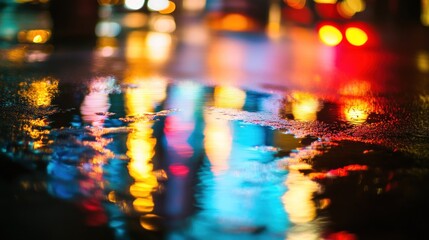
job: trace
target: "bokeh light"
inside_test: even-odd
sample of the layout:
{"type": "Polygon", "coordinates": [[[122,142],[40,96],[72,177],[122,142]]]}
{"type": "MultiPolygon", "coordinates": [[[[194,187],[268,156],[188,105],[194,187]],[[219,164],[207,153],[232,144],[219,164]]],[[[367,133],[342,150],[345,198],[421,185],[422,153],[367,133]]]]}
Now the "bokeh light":
{"type": "Polygon", "coordinates": [[[306,1],[307,0],[285,0],[286,4],[291,7],[297,9],[301,9],[305,7],[306,1]]]}
{"type": "Polygon", "coordinates": [[[336,0],[314,0],[315,3],[324,4],[334,4],[338,1],[336,0]]]}
{"type": "Polygon", "coordinates": [[[151,25],[154,31],[164,33],[171,33],[175,31],[176,29],[176,24],[173,16],[169,15],[162,15],[158,16],[155,16],[151,21],[151,25]]]}
{"type": "Polygon", "coordinates": [[[417,59],[417,66],[420,72],[421,71],[423,73],[429,73],[429,52],[423,51],[419,51],[417,54],[416,61],[417,59]]]}
{"type": "Polygon", "coordinates": [[[346,38],[350,44],[354,45],[355,46],[361,46],[365,44],[368,40],[368,36],[366,33],[366,32],[359,28],[355,27],[350,27],[346,29],[345,34],[346,38]]]}
{"type": "Polygon", "coordinates": [[[102,22],[97,23],[96,27],[95,32],[98,37],[114,37],[118,36],[121,30],[121,25],[115,22],[104,21],[102,22]]]}
{"type": "Polygon", "coordinates": [[[169,5],[164,9],[160,10],[159,13],[164,14],[169,14],[174,12],[176,8],[176,4],[174,2],[170,1],[169,0],[169,5]]]}
{"type": "Polygon", "coordinates": [[[183,9],[185,10],[194,12],[203,10],[205,8],[207,1],[208,0],[183,0],[183,9]]]}
{"type": "Polygon", "coordinates": [[[225,108],[241,109],[243,106],[245,102],[246,97],[246,93],[242,90],[238,88],[232,87],[223,86],[219,86],[215,88],[214,93],[214,99],[215,103],[214,103],[216,107],[225,108]]]}
{"type": "Polygon", "coordinates": [[[319,101],[316,96],[310,93],[302,92],[293,92],[291,98],[292,96],[292,113],[294,117],[295,120],[302,121],[313,121],[317,119],[317,113],[320,109],[320,105],[319,101]]]}
{"type": "Polygon", "coordinates": [[[365,10],[366,6],[365,1],[361,0],[345,0],[344,3],[345,4],[346,4],[349,9],[355,12],[361,12],[365,10]]]}
{"type": "Polygon", "coordinates": [[[147,22],[147,17],[145,14],[137,12],[133,12],[125,15],[122,20],[122,24],[124,27],[131,28],[140,28],[144,27],[147,22]]]}
{"type": "Polygon", "coordinates": [[[342,40],[343,38],[342,34],[339,29],[331,25],[323,25],[319,30],[319,37],[321,41],[325,44],[329,46],[335,46],[339,44],[342,40]]]}
{"type": "Polygon", "coordinates": [[[347,98],[343,100],[342,111],[343,117],[344,115],[344,120],[354,125],[359,125],[365,123],[368,118],[369,114],[373,111],[373,107],[372,106],[366,99],[356,98],[347,98]]]}
{"type": "Polygon", "coordinates": [[[422,0],[422,7],[421,16],[420,16],[422,24],[425,26],[429,26],[429,0],[422,0]]]}
{"type": "Polygon", "coordinates": [[[124,5],[124,7],[130,10],[137,10],[141,9],[144,5],[145,4],[145,0],[125,0],[124,5]]]}
{"type": "Polygon", "coordinates": [[[221,21],[221,29],[233,31],[244,31],[250,28],[251,24],[250,19],[247,17],[241,14],[236,13],[232,13],[224,16],[221,21]]]}
{"type": "Polygon", "coordinates": [[[50,78],[51,77],[47,77],[41,80],[35,81],[29,84],[25,83],[21,84],[22,89],[19,93],[21,97],[25,98],[30,105],[37,107],[47,107],[51,105],[52,100],[58,91],[58,80],[50,78]]]}
{"type": "Polygon", "coordinates": [[[168,8],[170,4],[168,0],[149,0],[148,3],[148,8],[153,11],[160,11],[164,10],[168,8]]]}
{"type": "Polygon", "coordinates": [[[50,39],[51,33],[49,30],[37,29],[35,30],[24,30],[19,32],[18,35],[18,41],[24,43],[34,43],[41,44],[45,43],[50,39]]]}

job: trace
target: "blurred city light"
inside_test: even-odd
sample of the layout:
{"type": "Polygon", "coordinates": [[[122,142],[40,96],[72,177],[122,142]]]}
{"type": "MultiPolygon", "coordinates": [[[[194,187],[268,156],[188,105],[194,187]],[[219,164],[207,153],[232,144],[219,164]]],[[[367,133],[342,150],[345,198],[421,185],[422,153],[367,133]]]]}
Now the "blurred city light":
{"type": "Polygon", "coordinates": [[[121,25],[115,22],[106,21],[102,21],[102,22],[97,23],[96,27],[95,32],[98,37],[114,37],[118,36],[121,30],[121,25]]]}
{"type": "Polygon", "coordinates": [[[429,26],[429,0],[421,0],[422,7],[421,16],[421,21],[424,26],[429,26]]]}
{"type": "Polygon", "coordinates": [[[51,34],[52,33],[48,30],[38,29],[40,30],[23,30],[18,33],[18,41],[22,43],[34,43],[41,44],[46,43],[50,38],[51,34]]]}
{"type": "Polygon", "coordinates": [[[323,43],[329,46],[335,46],[337,45],[341,42],[343,38],[342,34],[339,29],[331,25],[323,25],[319,30],[319,37],[323,43]]]}
{"type": "Polygon", "coordinates": [[[169,14],[174,12],[176,8],[176,4],[174,2],[170,1],[169,0],[169,4],[165,9],[159,10],[159,13],[164,14],[169,14]]]}
{"type": "Polygon", "coordinates": [[[272,38],[275,39],[279,37],[280,35],[282,18],[281,7],[279,3],[275,1],[271,1],[269,7],[268,20],[267,31],[267,35],[272,38]]]}
{"type": "Polygon", "coordinates": [[[361,46],[365,44],[368,40],[368,35],[362,29],[355,27],[350,27],[346,29],[345,34],[346,38],[350,44],[354,45],[355,46],[361,46]]]}
{"type": "Polygon", "coordinates": [[[120,0],[98,0],[98,3],[101,5],[115,5],[120,3],[120,0]]]}
{"type": "Polygon", "coordinates": [[[140,223],[141,227],[145,229],[150,231],[154,231],[158,230],[157,222],[161,219],[158,215],[152,214],[145,214],[140,217],[140,223]]]}
{"type": "Polygon", "coordinates": [[[242,14],[235,13],[231,13],[226,15],[222,18],[220,23],[221,29],[225,30],[234,31],[241,31],[248,30],[251,26],[252,24],[250,19],[246,16],[242,14]]]}
{"type": "Polygon", "coordinates": [[[160,15],[158,16],[153,16],[155,17],[151,18],[150,25],[151,25],[153,30],[157,32],[166,33],[171,33],[175,31],[176,29],[176,25],[174,17],[170,15],[160,15]]]}
{"type": "Polygon", "coordinates": [[[300,9],[304,8],[306,4],[306,0],[285,0],[285,1],[287,4],[289,6],[296,9],[300,9]]]}
{"type": "Polygon", "coordinates": [[[136,12],[126,14],[122,19],[122,22],[121,22],[124,27],[131,28],[140,28],[144,27],[147,22],[147,18],[149,18],[144,13],[136,12]]]}
{"type": "Polygon", "coordinates": [[[314,0],[315,3],[326,4],[334,4],[338,1],[336,0],[314,0]]]}
{"type": "Polygon", "coordinates": [[[346,2],[341,2],[337,4],[337,10],[340,15],[345,18],[350,18],[354,16],[356,12],[351,8],[349,6],[346,2]]]}
{"type": "Polygon", "coordinates": [[[112,56],[116,53],[118,52],[118,41],[116,38],[110,37],[100,37],[97,39],[97,43],[96,45],[98,53],[103,57],[108,57],[112,56]]]}
{"type": "Polygon", "coordinates": [[[429,73],[429,53],[426,51],[419,51],[417,54],[417,66],[419,70],[423,73],[429,73]]]}
{"type": "Polygon", "coordinates": [[[205,7],[207,3],[207,0],[183,0],[183,8],[184,10],[197,12],[198,11],[202,11],[205,7]]]}
{"type": "Polygon", "coordinates": [[[166,33],[153,32],[149,32],[147,35],[145,43],[148,57],[155,62],[164,62],[168,59],[172,45],[173,40],[170,34],[166,33]]]}
{"type": "Polygon", "coordinates": [[[361,12],[365,10],[366,6],[365,1],[363,0],[345,0],[343,3],[344,5],[352,11],[355,12],[361,12]]]}
{"type": "Polygon", "coordinates": [[[145,4],[145,0],[125,0],[124,5],[125,8],[132,10],[137,10],[141,9],[144,5],[145,4]]]}
{"type": "Polygon", "coordinates": [[[169,1],[167,0],[148,0],[148,8],[153,11],[161,11],[169,7],[170,5],[169,1]]]}

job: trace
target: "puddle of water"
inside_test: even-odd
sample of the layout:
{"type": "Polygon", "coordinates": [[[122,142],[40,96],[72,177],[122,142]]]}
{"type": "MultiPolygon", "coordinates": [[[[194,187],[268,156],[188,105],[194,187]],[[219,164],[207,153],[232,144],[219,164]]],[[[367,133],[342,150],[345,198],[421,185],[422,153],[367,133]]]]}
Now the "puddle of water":
{"type": "MultiPolygon", "coordinates": [[[[427,212],[427,187],[425,183],[429,176],[424,139],[427,135],[414,133],[415,129],[407,128],[409,121],[425,121],[416,117],[400,119],[390,111],[401,108],[381,97],[360,95],[366,86],[351,87],[344,89],[344,96],[334,99],[303,92],[292,92],[281,95],[252,92],[225,86],[206,87],[192,82],[171,82],[161,78],[130,84],[121,84],[112,77],[99,77],[91,80],[85,90],[73,85],[61,85],[53,78],[36,79],[21,83],[3,81],[0,147],[3,161],[12,171],[3,170],[2,185],[15,197],[6,197],[3,208],[7,208],[5,225],[31,223],[22,217],[30,213],[36,218],[56,219],[52,209],[36,212],[42,198],[70,215],[70,219],[62,219],[64,224],[72,226],[83,225],[98,237],[105,235],[117,239],[133,239],[139,236],[173,239],[197,239],[212,235],[214,239],[248,238],[253,239],[356,239],[378,236],[400,236],[418,235],[425,232],[422,212],[427,212]],[[79,209],[78,214],[72,214],[74,209],[79,209]]],[[[32,224],[26,229],[31,233],[41,226],[32,224]]],[[[13,229],[9,233],[20,236],[25,234],[13,229]]],[[[80,232],[82,237],[90,233],[80,232]]]]}

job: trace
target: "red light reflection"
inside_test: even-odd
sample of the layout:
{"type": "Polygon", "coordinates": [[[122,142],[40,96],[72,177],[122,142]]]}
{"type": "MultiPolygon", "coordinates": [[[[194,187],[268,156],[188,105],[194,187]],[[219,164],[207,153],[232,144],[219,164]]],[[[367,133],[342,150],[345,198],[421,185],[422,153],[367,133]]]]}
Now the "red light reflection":
{"type": "Polygon", "coordinates": [[[180,164],[173,164],[169,166],[169,169],[170,171],[174,176],[183,177],[189,174],[189,168],[187,166],[180,164]]]}

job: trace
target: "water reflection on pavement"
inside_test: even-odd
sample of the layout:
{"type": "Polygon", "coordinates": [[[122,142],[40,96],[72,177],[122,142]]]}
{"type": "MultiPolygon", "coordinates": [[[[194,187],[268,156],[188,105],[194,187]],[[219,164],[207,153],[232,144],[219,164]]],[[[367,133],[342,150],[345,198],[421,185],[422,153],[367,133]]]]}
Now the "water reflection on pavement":
{"type": "Polygon", "coordinates": [[[2,209],[1,225],[6,226],[5,238],[19,239],[31,236],[39,238],[86,239],[234,239],[419,239],[426,234],[428,206],[428,135],[427,48],[404,54],[385,49],[366,49],[330,48],[319,44],[310,30],[294,27],[281,39],[273,40],[258,34],[212,34],[199,25],[192,25],[177,34],[130,30],[121,41],[124,47],[116,46],[119,40],[105,41],[94,50],[56,51],[39,61],[31,61],[32,48],[22,46],[7,48],[1,60],[0,88],[0,126],[2,209]]]}

